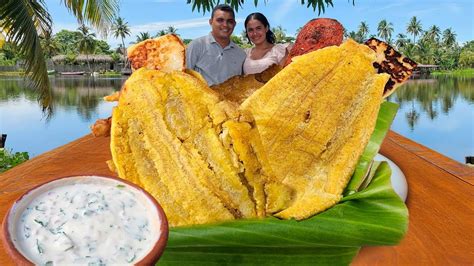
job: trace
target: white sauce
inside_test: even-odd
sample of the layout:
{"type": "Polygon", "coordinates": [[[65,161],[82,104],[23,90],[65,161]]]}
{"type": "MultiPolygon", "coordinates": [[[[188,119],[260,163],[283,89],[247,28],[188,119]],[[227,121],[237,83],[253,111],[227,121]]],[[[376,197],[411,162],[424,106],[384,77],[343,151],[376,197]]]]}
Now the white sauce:
{"type": "Polygon", "coordinates": [[[36,264],[47,265],[82,264],[89,265],[132,264],[143,258],[153,247],[160,235],[160,222],[158,218],[158,213],[151,201],[134,188],[110,179],[95,177],[81,178],[73,182],[60,182],[46,190],[41,187],[36,195],[26,195],[32,198],[23,207],[17,208],[12,229],[13,241],[22,254],[36,264]]]}

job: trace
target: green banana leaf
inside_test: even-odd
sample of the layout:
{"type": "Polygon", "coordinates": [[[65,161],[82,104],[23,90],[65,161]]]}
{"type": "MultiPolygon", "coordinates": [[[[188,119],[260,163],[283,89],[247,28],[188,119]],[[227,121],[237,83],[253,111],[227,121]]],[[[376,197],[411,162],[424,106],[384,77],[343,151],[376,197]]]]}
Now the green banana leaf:
{"type": "Polygon", "coordinates": [[[372,134],[368,144],[365,149],[362,155],[359,159],[358,163],[349,183],[345,190],[344,195],[349,195],[358,191],[369,173],[372,161],[378,152],[383,141],[396,115],[399,106],[395,103],[389,102],[383,102],[379,111],[374,131],[372,134]]]}
{"type": "MultiPolygon", "coordinates": [[[[390,180],[391,170],[387,163],[383,162],[376,169],[372,180],[365,189],[344,197],[338,204],[321,213],[303,221],[287,220],[281,220],[272,217],[260,220],[254,219],[248,219],[209,225],[172,228],[170,232],[168,244],[158,265],[226,265],[230,264],[261,265],[300,265],[304,264],[319,265],[345,265],[349,264],[362,246],[371,245],[393,245],[398,243],[403,237],[407,230],[408,224],[408,212],[406,206],[392,189],[390,180]]],[[[391,104],[383,104],[378,119],[396,111],[391,104]]],[[[384,131],[383,136],[388,130],[391,124],[377,123],[377,131],[384,131]]],[[[383,138],[370,138],[379,147],[383,138]]]]}

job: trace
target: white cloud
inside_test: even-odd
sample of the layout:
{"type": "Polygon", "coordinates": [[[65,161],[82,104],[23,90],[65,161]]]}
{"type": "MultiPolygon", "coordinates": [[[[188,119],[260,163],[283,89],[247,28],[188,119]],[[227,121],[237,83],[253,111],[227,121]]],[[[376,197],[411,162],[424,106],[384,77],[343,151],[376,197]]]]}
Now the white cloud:
{"type": "Polygon", "coordinates": [[[150,23],[139,25],[133,26],[130,28],[132,33],[147,32],[154,32],[165,29],[169,26],[173,26],[179,30],[180,29],[197,28],[206,26],[209,27],[209,18],[200,18],[196,19],[181,20],[173,21],[163,21],[150,23]]]}

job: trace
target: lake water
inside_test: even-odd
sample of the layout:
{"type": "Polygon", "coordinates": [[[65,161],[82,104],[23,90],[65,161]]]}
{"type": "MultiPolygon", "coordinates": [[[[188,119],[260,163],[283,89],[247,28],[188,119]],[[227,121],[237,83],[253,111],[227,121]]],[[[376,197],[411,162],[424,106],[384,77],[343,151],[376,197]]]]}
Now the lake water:
{"type": "MultiPolygon", "coordinates": [[[[0,133],[8,135],[5,147],[14,151],[26,151],[33,157],[74,140],[90,132],[89,126],[99,118],[106,118],[110,116],[112,108],[116,103],[103,102],[102,97],[120,89],[125,79],[121,78],[63,77],[51,77],[54,95],[54,112],[49,120],[45,119],[36,100],[36,95],[21,78],[13,77],[0,77],[0,133]]],[[[399,103],[400,108],[392,126],[393,130],[409,138],[464,164],[465,156],[474,156],[474,79],[466,78],[445,78],[411,80],[389,97],[390,101],[399,103]]]]}

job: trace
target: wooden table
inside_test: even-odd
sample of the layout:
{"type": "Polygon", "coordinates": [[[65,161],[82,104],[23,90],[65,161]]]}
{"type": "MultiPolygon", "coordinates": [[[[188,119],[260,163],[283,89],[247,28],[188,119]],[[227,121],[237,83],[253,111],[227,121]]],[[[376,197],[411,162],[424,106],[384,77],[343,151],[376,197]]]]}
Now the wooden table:
{"type": "MultiPolygon", "coordinates": [[[[391,131],[383,143],[381,153],[398,165],[406,176],[409,189],[407,204],[410,213],[408,234],[398,246],[368,247],[363,248],[352,264],[357,265],[474,265],[474,168],[467,167],[391,131]]],[[[115,175],[107,169],[105,161],[110,159],[109,138],[95,138],[89,135],[41,155],[0,175],[0,218],[2,219],[14,200],[27,190],[39,184],[62,176],[95,174],[96,175],[115,175]]],[[[0,265],[14,265],[7,255],[4,249],[0,249],[0,265]]]]}

